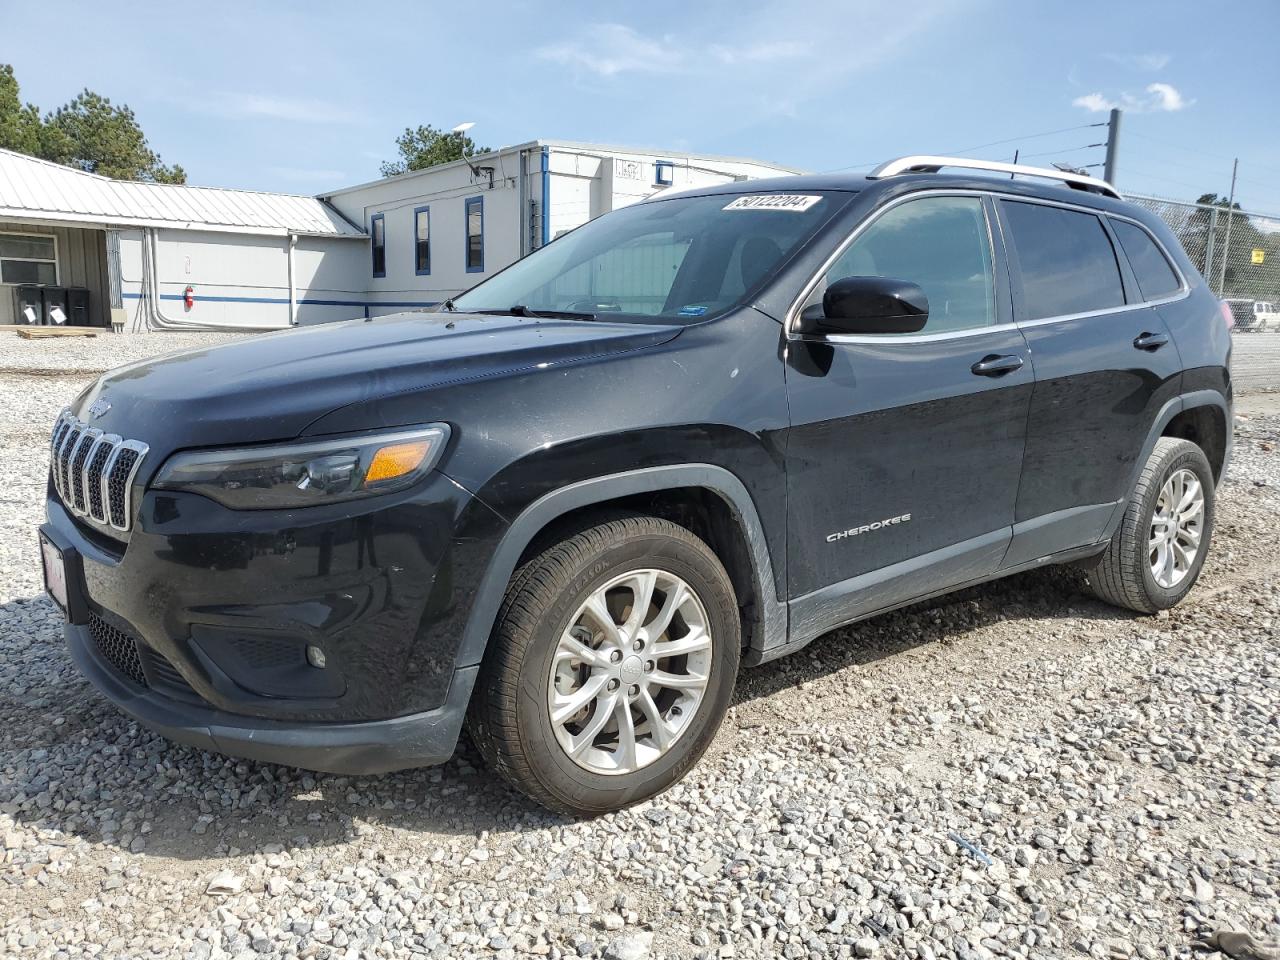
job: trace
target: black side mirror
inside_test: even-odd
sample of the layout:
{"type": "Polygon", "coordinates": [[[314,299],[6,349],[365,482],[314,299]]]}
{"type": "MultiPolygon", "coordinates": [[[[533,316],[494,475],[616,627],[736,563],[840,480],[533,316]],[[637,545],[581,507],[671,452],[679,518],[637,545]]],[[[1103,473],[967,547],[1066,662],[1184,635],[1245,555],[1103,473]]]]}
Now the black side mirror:
{"type": "Polygon", "coordinates": [[[810,334],[882,334],[919,332],[925,325],[929,314],[928,298],[916,283],[892,278],[854,276],[840,279],[827,288],[821,305],[813,305],[805,309],[799,317],[798,332],[810,334]]]}

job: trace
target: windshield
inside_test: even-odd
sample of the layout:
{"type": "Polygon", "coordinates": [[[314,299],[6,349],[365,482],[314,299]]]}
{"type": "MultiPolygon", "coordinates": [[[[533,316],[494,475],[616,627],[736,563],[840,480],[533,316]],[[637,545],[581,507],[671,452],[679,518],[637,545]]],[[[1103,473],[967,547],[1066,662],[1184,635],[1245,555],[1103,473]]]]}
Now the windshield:
{"type": "Polygon", "coordinates": [[[606,315],[609,320],[658,317],[691,322],[724,312],[753,292],[850,197],[846,193],[811,191],[800,194],[765,193],[704,196],[642,202],[602,216],[553,242],[452,301],[458,311],[606,315]]]}

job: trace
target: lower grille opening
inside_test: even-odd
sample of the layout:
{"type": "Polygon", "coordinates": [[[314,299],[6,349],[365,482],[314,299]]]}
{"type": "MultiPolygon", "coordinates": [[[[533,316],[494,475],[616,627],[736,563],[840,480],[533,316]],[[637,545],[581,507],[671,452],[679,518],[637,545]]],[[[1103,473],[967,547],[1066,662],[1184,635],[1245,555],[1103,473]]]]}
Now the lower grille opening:
{"type": "Polygon", "coordinates": [[[138,686],[148,686],[138,645],[132,636],[107,621],[95,613],[90,613],[89,628],[92,639],[102,655],[118,672],[138,686]]]}
{"type": "Polygon", "coordinates": [[[121,675],[136,685],[149,688],[165,696],[184,701],[202,703],[203,699],[190,685],[172,663],[160,653],[137,641],[131,632],[116,626],[98,614],[90,612],[89,630],[94,643],[101,654],[121,675]]]}
{"type": "Polygon", "coordinates": [[[156,691],[172,698],[192,702],[204,702],[172,663],[162,655],[154,650],[147,650],[147,664],[151,686],[156,691]]]}

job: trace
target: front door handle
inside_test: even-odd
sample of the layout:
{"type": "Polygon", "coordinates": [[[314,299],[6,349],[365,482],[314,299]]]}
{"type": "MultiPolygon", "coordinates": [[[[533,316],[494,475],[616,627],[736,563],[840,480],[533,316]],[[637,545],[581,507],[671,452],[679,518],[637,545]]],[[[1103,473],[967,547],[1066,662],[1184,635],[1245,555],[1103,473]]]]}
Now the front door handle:
{"type": "Polygon", "coordinates": [[[1163,346],[1169,342],[1169,336],[1164,333],[1156,333],[1144,332],[1137,337],[1133,342],[1133,346],[1138,349],[1152,351],[1156,350],[1163,346]]]}
{"type": "Polygon", "coordinates": [[[996,377],[1020,369],[1024,362],[1021,356],[1015,355],[990,355],[975,363],[970,370],[976,375],[996,377]]]}

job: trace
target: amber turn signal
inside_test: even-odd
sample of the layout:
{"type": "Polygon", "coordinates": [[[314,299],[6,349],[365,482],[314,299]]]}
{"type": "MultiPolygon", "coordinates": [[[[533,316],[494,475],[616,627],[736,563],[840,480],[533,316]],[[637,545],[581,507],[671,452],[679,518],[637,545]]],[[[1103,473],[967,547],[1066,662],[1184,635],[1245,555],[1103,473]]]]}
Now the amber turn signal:
{"type": "Polygon", "coordinates": [[[433,442],[429,439],[420,439],[384,446],[374,454],[365,476],[364,483],[366,487],[385,481],[404,476],[418,469],[430,452],[433,442]]]}

